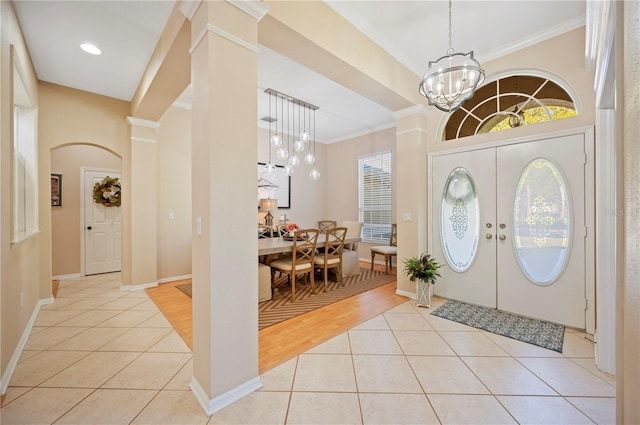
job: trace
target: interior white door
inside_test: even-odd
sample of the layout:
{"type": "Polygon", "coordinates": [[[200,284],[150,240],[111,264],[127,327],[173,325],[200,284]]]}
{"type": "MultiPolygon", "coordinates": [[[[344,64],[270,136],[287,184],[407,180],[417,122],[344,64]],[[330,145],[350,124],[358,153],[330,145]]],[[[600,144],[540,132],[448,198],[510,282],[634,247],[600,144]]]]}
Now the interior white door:
{"type": "Polygon", "coordinates": [[[584,135],[573,135],[521,144],[502,147],[497,149],[497,205],[498,239],[497,243],[498,259],[498,309],[583,329],[585,325],[586,296],[585,253],[586,224],[585,219],[585,148],[584,135]]]}
{"type": "Polygon", "coordinates": [[[433,238],[432,251],[437,260],[445,266],[441,270],[442,277],[434,287],[434,294],[446,298],[496,308],[496,249],[494,236],[495,232],[496,182],[496,151],[492,148],[433,157],[432,214],[434,225],[432,230],[433,238]]]}
{"type": "Polygon", "coordinates": [[[85,263],[85,274],[88,275],[120,271],[121,267],[121,207],[107,207],[93,202],[93,188],[95,183],[99,183],[106,177],[120,178],[120,173],[84,170],[84,213],[85,263]]]}

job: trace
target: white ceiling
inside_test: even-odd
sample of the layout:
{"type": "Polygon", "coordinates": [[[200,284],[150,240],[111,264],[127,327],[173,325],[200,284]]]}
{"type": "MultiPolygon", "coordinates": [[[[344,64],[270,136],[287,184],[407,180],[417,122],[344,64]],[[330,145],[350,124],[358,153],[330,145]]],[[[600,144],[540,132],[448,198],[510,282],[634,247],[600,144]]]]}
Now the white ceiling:
{"type": "MultiPolygon", "coordinates": [[[[39,79],[129,101],[132,97],[175,2],[170,0],[156,1],[99,1],[14,0],[14,5],[39,79]],[[78,48],[82,42],[92,42],[102,49],[102,56],[88,55],[78,48]]],[[[455,0],[452,7],[453,47],[458,53],[473,50],[481,63],[578,27],[585,24],[585,0],[517,0],[471,1],[455,0]]],[[[389,110],[262,46],[259,53],[258,100],[258,124],[264,126],[260,118],[268,115],[268,97],[263,91],[269,87],[316,105],[320,108],[316,113],[316,136],[318,141],[328,143],[393,126],[395,121],[389,110]]],[[[327,3],[416,74],[416,88],[427,62],[445,54],[448,47],[448,4],[446,0],[404,1],[344,1],[327,1],[327,3]]]]}

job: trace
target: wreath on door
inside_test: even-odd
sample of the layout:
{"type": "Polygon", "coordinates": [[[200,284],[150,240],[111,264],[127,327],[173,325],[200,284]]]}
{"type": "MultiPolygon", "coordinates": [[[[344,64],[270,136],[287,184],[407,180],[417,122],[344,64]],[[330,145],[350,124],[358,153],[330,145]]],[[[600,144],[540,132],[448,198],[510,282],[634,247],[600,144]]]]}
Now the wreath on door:
{"type": "Polygon", "coordinates": [[[95,184],[93,190],[93,199],[95,203],[109,207],[119,207],[121,204],[121,185],[118,178],[112,178],[107,176],[100,182],[95,184]]]}

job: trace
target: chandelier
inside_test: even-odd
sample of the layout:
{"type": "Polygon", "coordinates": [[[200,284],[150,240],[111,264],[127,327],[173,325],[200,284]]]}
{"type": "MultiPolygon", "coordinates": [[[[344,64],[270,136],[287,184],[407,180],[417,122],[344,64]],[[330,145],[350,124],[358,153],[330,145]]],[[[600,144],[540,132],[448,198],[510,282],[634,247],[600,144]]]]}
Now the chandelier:
{"type": "Polygon", "coordinates": [[[435,61],[429,61],[428,68],[419,84],[419,93],[428,98],[429,104],[445,112],[452,112],[460,108],[465,101],[473,96],[475,89],[484,81],[484,71],[474,56],[472,51],[466,54],[455,53],[452,47],[451,12],[451,0],[449,0],[449,35],[448,53],[435,61]]]}
{"type": "Polygon", "coordinates": [[[313,166],[308,176],[317,181],[320,177],[320,173],[316,166],[315,150],[316,146],[315,131],[315,112],[319,107],[269,88],[265,90],[269,97],[269,116],[273,117],[271,107],[275,105],[275,116],[272,120],[275,124],[275,131],[272,131],[271,121],[269,125],[269,160],[266,165],[267,171],[272,172],[276,166],[272,161],[272,148],[276,149],[276,156],[280,161],[285,162],[284,169],[287,176],[292,176],[303,160],[308,165],[313,166]],[[278,132],[278,121],[280,125],[280,132],[278,132]],[[280,106],[280,112],[277,111],[280,106]]]}

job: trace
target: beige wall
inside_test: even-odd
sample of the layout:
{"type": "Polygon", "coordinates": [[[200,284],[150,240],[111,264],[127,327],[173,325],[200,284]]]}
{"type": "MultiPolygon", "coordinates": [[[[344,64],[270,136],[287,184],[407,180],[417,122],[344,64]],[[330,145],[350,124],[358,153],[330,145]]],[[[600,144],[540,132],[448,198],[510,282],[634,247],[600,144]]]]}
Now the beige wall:
{"type": "Polygon", "coordinates": [[[81,182],[82,178],[81,167],[117,170],[121,169],[121,159],[109,151],[90,145],[69,145],[51,150],[51,173],[62,174],[62,207],[51,207],[52,243],[52,273],[54,277],[81,273],[81,238],[85,235],[80,227],[82,206],[81,182]]]}
{"type": "Polygon", "coordinates": [[[12,115],[13,59],[19,61],[24,73],[25,84],[38,105],[38,94],[37,79],[11,2],[1,1],[0,6],[0,100],[0,312],[0,371],[2,375],[3,386],[6,385],[7,368],[29,319],[39,299],[49,297],[51,293],[43,279],[46,273],[41,273],[40,263],[41,257],[40,247],[46,242],[41,233],[19,243],[12,245],[11,198],[12,194],[11,185],[11,153],[13,141],[12,130],[12,115]],[[11,45],[15,46],[15,56],[11,54],[11,45]]]}
{"type": "MultiPolygon", "coordinates": [[[[127,102],[53,84],[40,81],[39,86],[40,95],[39,120],[39,157],[41,185],[49,185],[49,175],[52,171],[51,160],[59,155],[55,151],[65,146],[83,144],[108,151],[113,156],[122,159],[128,157],[127,147],[129,143],[129,127],[125,120],[129,107],[127,102]]],[[[49,262],[41,270],[47,274],[45,280],[50,280],[54,267],[51,265],[53,240],[49,237],[53,235],[51,221],[55,213],[49,202],[49,189],[40,191],[40,217],[42,237],[47,239],[41,250],[42,261],[49,262]]],[[[127,190],[126,181],[122,180],[123,194],[127,190]]],[[[56,270],[64,275],[68,269],[60,270],[56,264],[56,270]]],[[[114,168],[124,168],[123,162],[114,168]]],[[[126,209],[126,198],[121,208],[126,209]]],[[[79,221],[75,226],[79,230],[79,221]]],[[[126,255],[123,251],[123,262],[126,255]]]]}
{"type": "Polygon", "coordinates": [[[191,275],[191,204],[192,200],[191,163],[191,114],[188,110],[172,107],[159,119],[160,125],[157,131],[157,200],[158,228],[157,243],[158,247],[157,274],[160,281],[191,275]],[[168,218],[172,212],[174,219],[168,218]]]}
{"type": "MultiPolygon", "coordinates": [[[[326,174],[327,193],[326,202],[326,218],[335,220],[339,223],[346,220],[358,222],[358,157],[388,151],[392,151],[392,194],[396,192],[395,182],[396,178],[396,128],[387,129],[332,144],[326,146],[326,160],[329,170],[326,174]]],[[[366,260],[370,258],[370,247],[374,244],[362,242],[359,246],[359,258],[366,260]]],[[[395,195],[392,199],[392,221],[396,222],[396,200],[395,195]]]]}

